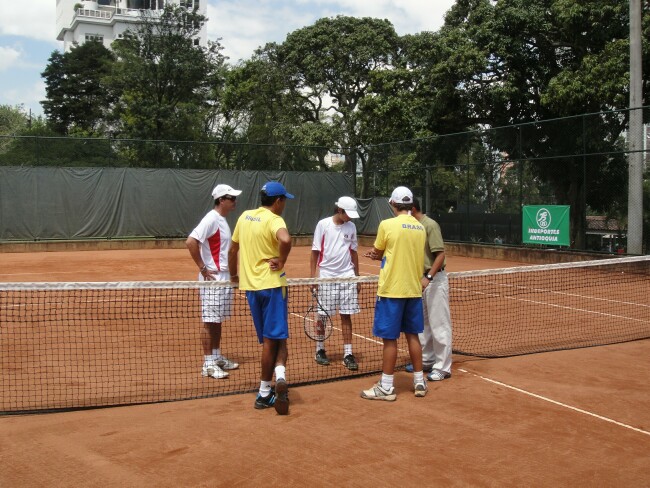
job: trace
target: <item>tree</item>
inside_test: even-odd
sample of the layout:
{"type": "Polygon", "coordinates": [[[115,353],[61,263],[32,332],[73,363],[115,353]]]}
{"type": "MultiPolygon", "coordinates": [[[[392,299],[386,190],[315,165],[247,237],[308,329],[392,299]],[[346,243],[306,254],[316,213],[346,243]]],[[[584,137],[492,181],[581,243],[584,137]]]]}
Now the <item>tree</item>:
{"type": "MultiPolygon", "coordinates": [[[[0,165],[21,166],[105,166],[110,158],[110,148],[107,148],[104,141],[95,138],[89,139],[62,137],[52,130],[51,126],[41,115],[28,122],[21,124],[11,138],[5,140],[6,144],[0,144],[0,165]]],[[[1,143],[4,138],[0,138],[1,143]]]]}
{"type": "Polygon", "coordinates": [[[184,8],[170,4],[159,14],[154,15],[144,10],[137,28],[112,45],[118,58],[114,70],[109,79],[111,88],[119,95],[114,114],[116,133],[124,138],[147,140],[131,147],[133,157],[143,164],[155,166],[194,164],[204,158],[211,158],[206,146],[190,144],[186,141],[206,141],[210,135],[208,131],[214,116],[211,97],[223,83],[225,72],[224,60],[219,42],[210,42],[205,49],[194,42],[205,20],[204,16],[184,8]],[[167,145],[157,142],[163,140],[180,141],[176,144],[167,145]]]}
{"type": "Polygon", "coordinates": [[[224,95],[224,114],[232,129],[231,136],[243,143],[249,144],[241,164],[260,169],[278,169],[284,167],[294,170],[328,170],[325,159],[329,149],[335,145],[336,131],[324,109],[325,97],[323,92],[303,93],[279,57],[279,45],[270,43],[256,51],[251,59],[242,63],[231,70],[224,95]]]}
{"type": "MultiPolygon", "coordinates": [[[[371,138],[371,134],[362,129],[371,129],[371,125],[363,122],[363,101],[373,96],[372,83],[373,75],[392,68],[398,49],[398,37],[391,23],[387,20],[339,16],[334,18],[322,18],[312,25],[290,33],[279,48],[279,60],[291,80],[290,85],[295,93],[323,102],[323,109],[331,114],[331,124],[336,128],[334,133],[338,138],[338,145],[342,147],[345,154],[347,171],[356,175],[357,163],[366,161],[367,150],[364,146],[371,138]]],[[[363,187],[360,195],[365,198],[367,190],[363,187]]],[[[368,105],[367,109],[371,110],[375,108],[368,105]]],[[[361,168],[365,173],[369,168],[361,168]]]]}
{"type": "Polygon", "coordinates": [[[28,119],[26,114],[22,105],[14,106],[1,104],[0,107],[0,158],[4,164],[12,164],[11,160],[5,156],[10,149],[16,142],[14,136],[19,133],[28,126],[28,119]]]}
{"type": "MultiPolygon", "coordinates": [[[[515,130],[494,131],[491,146],[518,161],[538,160],[532,167],[535,175],[552,186],[556,203],[571,205],[572,240],[578,248],[584,247],[584,217],[588,207],[603,208],[616,204],[620,196],[605,187],[621,189],[624,184],[624,162],[619,158],[605,155],[619,152],[619,135],[625,124],[625,118],[621,112],[611,112],[587,121],[579,117],[560,121],[549,121],[590,111],[609,110],[625,107],[627,96],[627,4],[602,0],[576,3],[568,0],[459,0],[447,15],[445,27],[466,35],[481,54],[483,66],[458,81],[467,92],[476,121],[494,128],[534,120],[550,120],[515,130]],[[584,152],[603,155],[590,157],[589,161],[573,155],[584,152]]],[[[647,15],[644,24],[648,27],[647,15]]]]}
{"type": "Polygon", "coordinates": [[[112,70],[115,59],[113,53],[104,47],[102,43],[95,41],[88,41],[81,45],[73,48],[67,53],[53,52],[48,60],[48,64],[41,75],[45,80],[47,99],[41,102],[48,121],[56,132],[62,135],[81,132],[85,135],[99,135],[105,132],[107,124],[106,115],[114,101],[114,97],[105,84],[105,78],[112,70]]]}
{"type": "Polygon", "coordinates": [[[415,139],[410,145],[416,170],[413,176],[424,188],[428,187],[436,198],[428,211],[446,211],[450,200],[457,200],[456,189],[467,185],[467,177],[458,182],[461,167],[467,166],[467,157],[475,146],[480,143],[476,134],[468,131],[478,123],[471,112],[472,96],[459,81],[479,71],[483,66],[482,53],[466,35],[456,29],[443,27],[439,32],[425,32],[404,36],[400,41],[400,69],[391,73],[400,79],[398,96],[408,116],[409,131],[404,130],[405,124],[401,129],[403,135],[410,134],[415,139]],[[429,181],[425,178],[428,173],[433,177],[429,181]]]}
{"type": "Polygon", "coordinates": [[[0,135],[10,135],[15,134],[28,125],[29,120],[24,108],[22,105],[13,106],[2,104],[0,104],[0,135]]]}

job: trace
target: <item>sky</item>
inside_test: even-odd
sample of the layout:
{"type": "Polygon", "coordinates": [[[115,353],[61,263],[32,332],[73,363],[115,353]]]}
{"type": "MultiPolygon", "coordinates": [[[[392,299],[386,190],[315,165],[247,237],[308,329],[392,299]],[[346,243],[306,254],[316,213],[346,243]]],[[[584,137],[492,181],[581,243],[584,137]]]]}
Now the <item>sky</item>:
{"type": "MultiPolygon", "coordinates": [[[[387,19],[391,22],[399,35],[411,34],[423,31],[436,31],[443,25],[445,12],[454,4],[454,0],[207,0],[208,40],[219,40],[230,63],[249,58],[255,49],[269,42],[283,42],[289,33],[312,24],[320,18],[341,15],[387,19]]],[[[42,108],[39,102],[45,98],[45,86],[41,75],[53,50],[63,51],[63,43],[56,40],[56,0],[26,0],[18,2],[0,0],[0,105],[22,105],[26,112],[30,112],[34,115],[42,115],[42,108]]]]}

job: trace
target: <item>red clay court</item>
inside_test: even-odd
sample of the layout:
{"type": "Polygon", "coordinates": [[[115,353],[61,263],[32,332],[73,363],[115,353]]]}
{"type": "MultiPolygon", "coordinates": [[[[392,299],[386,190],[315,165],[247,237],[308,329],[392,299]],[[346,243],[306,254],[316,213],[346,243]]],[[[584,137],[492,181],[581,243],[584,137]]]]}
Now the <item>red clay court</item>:
{"type": "MultiPolygon", "coordinates": [[[[650,486],[650,415],[649,411],[650,341],[644,340],[621,344],[497,359],[455,356],[452,379],[431,384],[428,396],[416,399],[411,392],[411,374],[396,372],[397,402],[370,402],[359,398],[359,392],[373,383],[377,376],[292,388],[290,416],[252,409],[253,393],[207,399],[37,415],[0,417],[0,486],[18,487],[45,484],[52,486],[390,486],[398,483],[404,486],[650,486]]],[[[0,253],[0,282],[67,281],[193,280],[197,272],[185,249],[169,250],[0,253]]],[[[448,272],[514,266],[513,262],[469,259],[448,255],[448,272]]],[[[309,247],[293,248],[287,272],[290,277],[307,276],[309,247]]],[[[378,274],[377,263],[360,257],[362,274],[378,274]]],[[[156,360],[163,375],[165,360],[156,360]]]]}

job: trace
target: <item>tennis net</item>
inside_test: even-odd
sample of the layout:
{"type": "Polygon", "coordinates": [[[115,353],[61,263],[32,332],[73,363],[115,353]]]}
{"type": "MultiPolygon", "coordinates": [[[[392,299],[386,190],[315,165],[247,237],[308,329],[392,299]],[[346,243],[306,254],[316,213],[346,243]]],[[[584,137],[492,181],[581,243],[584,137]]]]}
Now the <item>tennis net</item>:
{"type": "MultiPolygon", "coordinates": [[[[116,283],[0,283],[0,414],[24,413],[192,399],[255,391],[259,385],[259,361],[261,352],[244,293],[235,289],[232,301],[233,315],[224,320],[221,345],[225,356],[240,364],[224,380],[201,376],[203,353],[201,345],[202,320],[200,290],[224,289],[228,284],[212,282],[124,282],[116,283]]],[[[481,271],[449,273],[454,351],[459,354],[499,357],[622,342],[650,338],[650,257],[642,257],[481,271]]],[[[371,334],[378,277],[374,276],[336,280],[289,279],[289,358],[286,377],[293,386],[369,374],[381,371],[382,341],[371,334]],[[341,316],[333,315],[333,332],[325,344],[331,364],[326,367],[315,363],[316,344],[303,333],[306,312],[312,301],[311,287],[331,282],[358,284],[360,313],[353,315],[353,351],[359,366],[354,372],[344,367],[341,316]]],[[[406,344],[402,337],[398,344],[398,366],[409,362],[406,344]]]]}
{"type": "Polygon", "coordinates": [[[483,357],[502,357],[617,343],[650,338],[650,256],[520,267],[492,270],[450,273],[450,300],[452,311],[454,352],[483,357]]]}

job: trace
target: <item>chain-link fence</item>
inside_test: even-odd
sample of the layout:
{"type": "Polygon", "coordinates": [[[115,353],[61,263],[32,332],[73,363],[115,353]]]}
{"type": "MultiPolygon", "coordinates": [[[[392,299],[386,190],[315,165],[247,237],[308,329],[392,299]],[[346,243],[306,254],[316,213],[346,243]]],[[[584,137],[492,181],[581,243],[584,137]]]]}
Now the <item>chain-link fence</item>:
{"type": "Polygon", "coordinates": [[[8,166],[103,167],[202,169],[241,170],[308,171],[339,169],[344,158],[326,147],[314,146],[232,143],[220,141],[176,141],[164,140],[158,141],[111,138],[24,136],[0,135],[0,165],[8,166]]]}
{"type": "MultiPolygon", "coordinates": [[[[626,127],[627,111],[614,111],[497,128],[487,128],[469,132],[373,146],[364,150],[356,177],[357,192],[366,196],[388,195],[396,185],[408,185],[422,201],[423,209],[440,223],[446,240],[506,244],[522,244],[522,207],[526,205],[570,205],[571,249],[618,252],[625,252],[628,223],[628,149],[626,127]]],[[[650,189],[647,169],[649,160],[650,126],[645,125],[643,151],[645,181],[643,233],[645,253],[650,247],[650,189]]],[[[647,123],[650,118],[650,108],[645,107],[643,120],[647,123]]]]}
{"type": "MultiPolygon", "coordinates": [[[[356,196],[362,198],[387,196],[396,185],[407,185],[421,198],[423,208],[441,224],[445,239],[472,242],[518,244],[522,242],[521,215],[523,205],[570,205],[571,249],[613,251],[625,249],[628,227],[628,151],[627,136],[628,111],[611,111],[495,128],[485,127],[472,131],[376,145],[334,149],[320,146],[230,143],[221,141],[149,141],[103,138],[0,136],[0,165],[23,166],[89,166],[237,170],[309,171],[349,171],[356,167],[355,182],[356,196]]],[[[642,150],[646,168],[644,182],[644,253],[650,249],[650,189],[647,176],[650,139],[650,127],[645,124],[642,150]]],[[[650,123],[650,107],[643,107],[643,122],[650,123]]]]}

